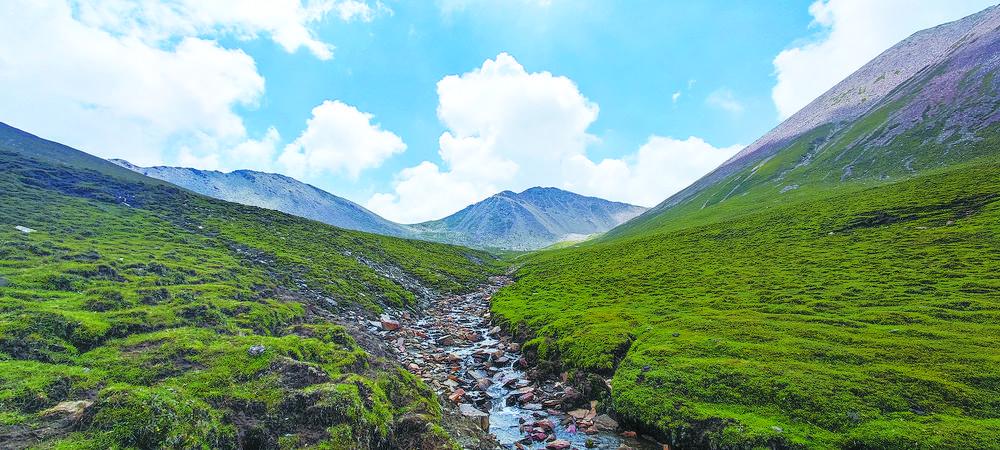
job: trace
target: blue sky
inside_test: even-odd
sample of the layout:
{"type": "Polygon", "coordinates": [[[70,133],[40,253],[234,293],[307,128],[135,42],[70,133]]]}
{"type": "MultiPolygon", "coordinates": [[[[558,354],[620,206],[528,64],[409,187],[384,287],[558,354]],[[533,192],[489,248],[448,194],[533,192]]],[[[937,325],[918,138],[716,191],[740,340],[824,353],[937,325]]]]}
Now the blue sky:
{"type": "Polygon", "coordinates": [[[278,0],[262,2],[173,0],[163,2],[16,0],[0,5],[0,120],[103,157],[122,157],[139,164],[165,164],[224,170],[247,168],[289,174],[405,223],[437,218],[498,191],[545,184],[649,207],[701,176],[884,49],[917,30],[962,17],[990,5],[989,1],[961,0],[955,2],[882,0],[685,1],[451,0],[416,2],[344,0],[278,0]]]}

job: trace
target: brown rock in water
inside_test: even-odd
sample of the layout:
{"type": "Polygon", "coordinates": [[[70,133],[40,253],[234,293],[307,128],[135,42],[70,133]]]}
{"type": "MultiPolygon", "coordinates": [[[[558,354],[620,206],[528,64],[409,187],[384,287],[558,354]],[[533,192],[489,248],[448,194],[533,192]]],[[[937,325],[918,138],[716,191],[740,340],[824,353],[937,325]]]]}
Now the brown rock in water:
{"type": "Polygon", "coordinates": [[[565,440],[557,439],[547,444],[546,447],[547,450],[564,450],[570,448],[571,444],[565,440]]]}
{"type": "Polygon", "coordinates": [[[457,403],[463,398],[466,393],[465,389],[460,388],[458,389],[457,389],[448,397],[451,402],[457,403]]]}
{"type": "Polygon", "coordinates": [[[637,436],[636,432],[632,431],[626,431],[621,434],[621,435],[626,438],[634,438],[637,436]]]}

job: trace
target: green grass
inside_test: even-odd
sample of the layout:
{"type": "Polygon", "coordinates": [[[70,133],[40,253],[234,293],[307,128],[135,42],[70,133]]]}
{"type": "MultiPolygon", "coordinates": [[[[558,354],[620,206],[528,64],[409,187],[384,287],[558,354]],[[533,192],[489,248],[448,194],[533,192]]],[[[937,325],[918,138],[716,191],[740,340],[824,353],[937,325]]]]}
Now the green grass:
{"type": "Polygon", "coordinates": [[[426,289],[440,293],[465,291],[501,268],[492,255],[459,247],[352,232],[268,210],[217,201],[121,171],[104,162],[57,145],[29,140],[5,141],[0,147],[0,296],[0,433],[41,429],[36,446],[50,448],[232,448],[257,445],[374,448],[452,444],[441,428],[441,409],[435,394],[414,376],[365,352],[342,327],[320,320],[309,308],[324,308],[336,314],[344,308],[416,307],[417,296],[426,289]],[[94,401],[79,426],[46,431],[54,424],[43,412],[61,401],[94,401]],[[247,353],[254,344],[267,348],[259,357],[247,353]],[[16,224],[38,230],[27,235],[13,229],[16,224]],[[427,425],[413,432],[414,423],[427,425]]]}
{"type": "MultiPolygon", "coordinates": [[[[494,314],[530,339],[525,348],[559,370],[596,372],[612,377],[611,405],[630,422],[649,429],[678,444],[747,447],[776,445],[815,448],[1000,448],[1000,308],[1000,159],[988,157],[908,178],[831,185],[808,184],[781,198],[772,194],[773,186],[762,182],[719,207],[700,209],[705,199],[733,186],[721,187],[626,232],[572,248],[542,252],[521,259],[516,282],[494,298],[494,314]]],[[[995,141],[987,139],[978,144],[995,149],[995,141]]]]}

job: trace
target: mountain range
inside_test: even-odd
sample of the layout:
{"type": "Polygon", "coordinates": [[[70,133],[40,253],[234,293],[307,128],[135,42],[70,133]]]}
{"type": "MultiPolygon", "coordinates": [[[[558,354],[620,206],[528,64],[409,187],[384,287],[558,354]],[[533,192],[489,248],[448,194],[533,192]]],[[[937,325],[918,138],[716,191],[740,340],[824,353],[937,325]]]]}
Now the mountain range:
{"type": "Polygon", "coordinates": [[[644,212],[647,208],[575,194],[555,188],[532,188],[520,193],[504,191],[442,219],[410,225],[399,224],[383,218],[355,203],[284,175],[248,170],[225,172],[166,166],[141,167],[120,159],[110,159],[113,163],[146,176],[165,181],[213,198],[276,210],[347,229],[483,248],[511,250],[535,250],[560,242],[575,241],[604,232],[644,212]]]}

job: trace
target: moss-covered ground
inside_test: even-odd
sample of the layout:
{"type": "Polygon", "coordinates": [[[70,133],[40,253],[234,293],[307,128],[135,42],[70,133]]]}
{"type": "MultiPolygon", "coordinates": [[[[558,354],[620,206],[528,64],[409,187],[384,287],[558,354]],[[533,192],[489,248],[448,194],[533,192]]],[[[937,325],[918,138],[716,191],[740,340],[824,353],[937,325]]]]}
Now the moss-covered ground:
{"type": "MultiPolygon", "coordinates": [[[[748,187],[715,208],[702,205],[734,186],[718,186],[692,201],[591,243],[521,257],[516,282],[494,297],[494,313],[528,340],[526,349],[561,371],[598,373],[611,378],[612,390],[604,402],[633,424],[679,446],[841,448],[1000,448],[1000,223],[1000,159],[988,155],[948,167],[926,170],[915,176],[850,183],[807,183],[785,195],[775,195],[779,185],[764,183],[748,187]]],[[[996,139],[984,139],[966,151],[996,156],[996,139]]]]}
{"type": "Polygon", "coordinates": [[[263,448],[314,446],[318,448],[373,448],[452,445],[441,425],[441,407],[434,393],[411,374],[364,351],[344,329],[312,315],[311,308],[324,308],[334,314],[344,308],[412,307],[423,292],[458,292],[478,283],[499,267],[491,255],[463,248],[352,232],[267,210],[216,201],[119,170],[93,157],[7,130],[0,144],[0,442],[9,447],[72,448],[263,448]],[[49,408],[78,399],[88,405],[71,420],[49,408]],[[37,231],[24,234],[14,226],[29,227],[37,231]]]}

